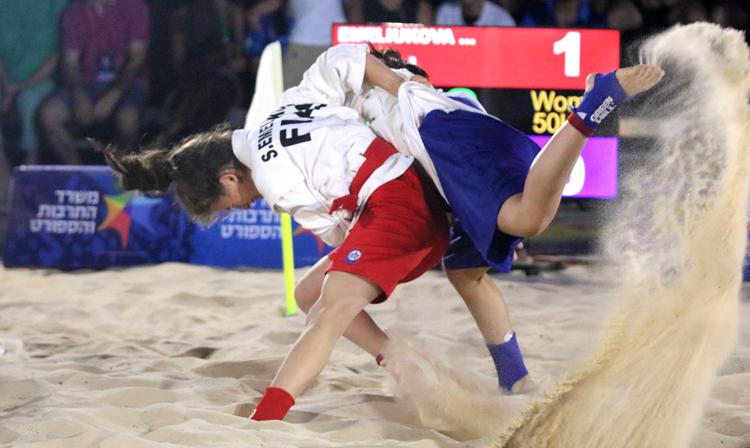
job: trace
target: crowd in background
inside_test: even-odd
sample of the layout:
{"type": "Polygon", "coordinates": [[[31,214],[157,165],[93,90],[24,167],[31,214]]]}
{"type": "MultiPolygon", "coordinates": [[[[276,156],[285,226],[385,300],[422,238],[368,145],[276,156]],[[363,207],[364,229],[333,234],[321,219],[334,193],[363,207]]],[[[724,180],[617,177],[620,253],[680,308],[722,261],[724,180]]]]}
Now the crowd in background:
{"type": "Polygon", "coordinates": [[[171,144],[188,134],[208,129],[224,120],[240,127],[253,94],[256,69],[264,45],[279,39],[284,49],[284,86],[297,85],[305,69],[331,44],[331,24],[399,22],[432,25],[604,28],[621,30],[624,48],[632,41],[675,24],[707,21],[746,31],[750,22],[746,0],[534,0],[71,0],[0,0],[0,212],[7,207],[11,167],[21,164],[69,164],[102,163],[85,138],[89,136],[134,151],[143,146],[171,144]]]}

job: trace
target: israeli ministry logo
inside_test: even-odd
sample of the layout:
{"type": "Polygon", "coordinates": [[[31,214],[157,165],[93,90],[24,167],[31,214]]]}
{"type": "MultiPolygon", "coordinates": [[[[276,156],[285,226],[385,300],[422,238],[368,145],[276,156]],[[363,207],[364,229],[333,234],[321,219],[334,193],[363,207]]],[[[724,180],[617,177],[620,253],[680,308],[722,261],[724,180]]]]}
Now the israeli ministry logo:
{"type": "Polygon", "coordinates": [[[357,260],[361,258],[361,252],[355,249],[352,249],[345,259],[345,262],[351,264],[356,264],[357,260]]]}

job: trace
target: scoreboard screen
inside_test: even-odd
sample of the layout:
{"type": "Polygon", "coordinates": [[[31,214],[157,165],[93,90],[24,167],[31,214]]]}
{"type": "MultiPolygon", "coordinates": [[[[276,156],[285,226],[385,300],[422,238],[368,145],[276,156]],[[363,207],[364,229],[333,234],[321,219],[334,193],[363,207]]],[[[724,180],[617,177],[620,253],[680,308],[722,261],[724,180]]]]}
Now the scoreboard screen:
{"type": "MultiPolygon", "coordinates": [[[[620,38],[618,30],[550,29],[481,27],[424,27],[416,25],[389,24],[385,25],[333,25],[333,44],[371,42],[377,49],[392,48],[400,51],[403,58],[423,68],[429,75],[432,84],[445,90],[466,89],[476,96],[488,112],[524,132],[542,147],[566,119],[569,105],[576,106],[582,98],[586,75],[595,72],[608,72],[619,68],[620,38]]],[[[614,198],[617,193],[617,160],[618,142],[614,132],[603,125],[594,137],[589,139],[565,189],[563,196],[585,198],[614,198]]]]}

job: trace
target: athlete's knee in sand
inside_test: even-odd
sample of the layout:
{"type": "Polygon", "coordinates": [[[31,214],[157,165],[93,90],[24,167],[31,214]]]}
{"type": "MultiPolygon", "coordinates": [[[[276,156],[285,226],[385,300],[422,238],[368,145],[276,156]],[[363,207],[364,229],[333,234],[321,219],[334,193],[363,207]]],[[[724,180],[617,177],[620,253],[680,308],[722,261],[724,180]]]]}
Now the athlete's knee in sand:
{"type": "Polygon", "coordinates": [[[320,373],[330,356],[336,342],[344,333],[354,318],[371,302],[383,292],[373,281],[358,275],[340,271],[332,271],[326,275],[321,296],[310,309],[301,335],[290,351],[270,386],[282,389],[296,399],[320,373]]]}
{"type": "Polygon", "coordinates": [[[337,326],[344,325],[343,329],[355,315],[382,293],[382,289],[374,282],[365,277],[359,275],[341,271],[333,271],[326,274],[321,295],[309,311],[306,325],[324,319],[320,316],[329,316],[337,321],[337,326]],[[353,300],[347,300],[348,296],[353,300]],[[361,304],[355,302],[365,302],[361,304]]]}
{"type": "Polygon", "coordinates": [[[324,256],[309,269],[298,282],[294,291],[294,295],[297,306],[307,314],[312,306],[317,302],[321,294],[326,271],[331,261],[328,256],[324,256]]]}

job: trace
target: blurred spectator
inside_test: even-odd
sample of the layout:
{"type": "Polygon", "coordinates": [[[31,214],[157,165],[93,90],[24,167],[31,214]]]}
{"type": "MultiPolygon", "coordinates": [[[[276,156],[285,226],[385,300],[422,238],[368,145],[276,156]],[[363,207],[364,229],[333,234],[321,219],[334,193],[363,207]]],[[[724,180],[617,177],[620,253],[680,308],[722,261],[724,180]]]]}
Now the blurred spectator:
{"type": "Polygon", "coordinates": [[[636,31],[642,26],[644,22],[643,17],[635,4],[630,0],[614,0],[611,4],[607,12],[607,22],[610,28],[618,30],[624,33],[636,31]]]}
{"type": "Polygon", "coordinates": [[[512,15],[517,25],[525,15],[528,10],[532,5],[533,2],[526,0],[497,0],[496,2],[512,15]]]}
{"type": "Polygon", "coordinates": [[[434,16],[432,5],[427,0],[371,0],[363,2],[363,9],[364,23],[414,23],[431,24],[434,16]]]}
{"type": "Polygon", "coordinates": [[[19,147],[23,154],[23,163],[37,163],[38,141],[36,133],[34,116],[38,106],[55,88],[52,78],[58,58],[58,24],[60,15],[67,4],[67,0],[38,0],[31,2],[20,2],[16,0],[0,0],[0,209],[4,209],[7,203],[10,180],[10,164],[7,157],[5,141],[3,137],[2,120],[16,106],[20,123],[20,138],[19,147]]]}
{"type": "Polygon", "coordinates": [[[680,24],[686,24],[698,22],[704,22],[708,21],[708,13],[705,6],[699,0],[682,0],[673,7],[668,16],[669,25],[680,24]]]}
{"type": "Polygon", "coordinates": [[[236,73],[244,69],[244,59],[242,48],[244,37],[244,17],[240,7],[224,0],[189,0],[171,12],[169,20],[169,39],[174,88],[167,98],[167,109],[171,112],[166,127],[155,137],[154,144],[165,144],[178,140],[186,135],[208,130],[225,119],[230,109],[241,102],[242,89],[236,73]]]}
{"type": "MultiPolygon", "coordinates": [[[[729,27],[741,30],[746,30],[750,24],[750,12],[747,5],[743,8],[737,0],[724,0],[716,3],[712,8],[710,12],[710,20],[724,27],[729,27]]],[[[747,34],[745,38],[750,38],[747,34]]]]}
{"type": "Polygon", "coordinates": [[[608,10],[612,2],[611,0],[583,0],[588,2],[589,5],[594,12],[601,17],[605,17],[608,10]]]}
{"type": "Polygon", "coordinates": [[[348,0],[345,4],[343,0],[290,0],[291,12],[294,22],[289,38],[289,44],[283,60],[284,84],[285,88],[297,85],[301,82],[304,73],[326,49],[330,47],[332,42],[332,24],[343,23],[362,23],[364,18],[363,13],[363,1],[373,1],[371,0],[348,0]]]}
{"type": "Polygon", "coordinates": [[[621,63],[625,65],[631,65],[637,61],[637,51],[630,45],[641,38],[641,28],[644,24],[644,20],[643,16],[633,0],[613,0],[606,12],[606,18],[609,28],[620,31],[621,35],[621,63]]]}
{"type": "MultiPolygon", "coordinates": [[[[0,0],[0,117],[9,113],[16,105],[19,116],[21,128],[19,147],[23,153],[23,163],[36,163],[38,146],[34,117],[37,107],[54,90],[54,82],[52,78],[58,59],[58,25],[60,16],[67,4],[67,0],[38,0],[31,2],[20,2],[16,0],[0,0]]],[[[3,136],[0,128],[0,153],[6,154],[3,136]]],[[[7,177],[0,177],[1,181],[5,185],[7,177]]]]}
{"type": "Polygon", "coordinates": [[[67,164],[78,164],[82,161],[73,135],[67,126],[72,123],[85,127],[114,121],[117,143],[124,148],[135,148],[139,136],[141,107],[145,104],[147,93],[147,80],[143,74],[149,35],[149,10],[143,0],[74,0],[63,12],[61,27],[62,74],[64,86],[56,91],[40,108],[40,122],[48,144],[60,161],[67,164]]]}
{"type": "Polygon", "coordinates": [[[640,28],[639,35],[647,35],[664,30],[669,26],[668,18],[671,11],[681,0],[638,0],[637,6],[643,19],[643,24],[640,28]]]}
{"type": "Polygon", "coordinates": [[[287,0],[245,0],[246,31],[244,43],[244,52],[248,62],[247,70],[243,74],[243,84],[247,92],[247,100],[242,106],[249,106],[249,100],[254,93],[256,76],[259,62],[262,52],[268,44],[277,41],[281,44],[282,50],[285,54],[288,45],[289,35],[294,20],[287,10],[288,6],[287,0]]]}
{"type": "Polygon", "coordinates": [[[500,6],[487,0],[462,0],[458,1],[451,1],[441,4],[436,12],[435,25],[454,26],[500,26],[513,27],[517,25],[510,13],[500,6]]]}
{"type": "MultiPolygon", "coordinates": [[[[460,1],[451,1],[440,5],[437,10],[435,24],[439,26],[499,26],[514,27],[516,23],[512,16],[506,10],[494,3],[486,0],[462,0],[460,1]]],[[[490,114],[501,114],[503,107],[509,106],[507,89],[474,88],[473,91],[480,102],[487,107],[490,114]]]]}
{"type": "MultiPolygon", "coordinates": [[[[146,64],[148,71],[149,86],[148,91],[148,105],[159,109],[164,103],[166,97],[174,86],[172,67],[170,63],[171,57],[169,39],[169,19],[172,12],[185,0],[146,0],[150,13],[150,22],[149,39],[146,64]]],[[[166,114],[161,114],[152,118],[162,122],[154,123],[160,129],[166,120],[166,114]]],[[[151,127],[146,122],[142,125],[151,127]]]]}
{"type": "Polygon", "coordinates": [[[607,21],[593,9],[587,1],[581,0],[547,0],[537,4],[525,15],[519,26],[530,27],[573,28],[608,28],[607,21]]]}
{"type": "Polygon", "coordinates": [[[10,175],[10,165],[4,151],[0,153],[0,219],[9,205],[10,175]]]}
{"type": "Polygon", "coordinates": [[[288,2],[284,0],[256,0],[249,3],[246,8],[246,34],[244,40],[244,54],[250,56],[260,56],[265,46],[278,40],[282,47],[282,52],[286,50],[289,34],[293,21],[292,17],[287,11],[288,2]]]}

